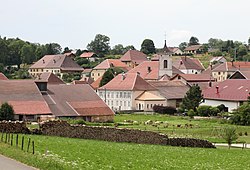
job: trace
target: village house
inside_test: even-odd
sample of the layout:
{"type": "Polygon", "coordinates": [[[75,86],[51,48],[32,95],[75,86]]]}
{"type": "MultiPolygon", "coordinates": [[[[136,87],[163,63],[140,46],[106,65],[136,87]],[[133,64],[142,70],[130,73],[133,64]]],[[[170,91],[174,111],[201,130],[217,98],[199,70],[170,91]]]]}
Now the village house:
{"type": "Polygon", "coordinates": [[[238,70],[243,71],[245,71],[250,70],[250,62],[238,62],[233,61],[229,62],[226,62],[221,64],[212,70],[212,76],[214,77],[215,81],[219,81],[217,82],[223,81],[229,78],[234,72],[238,70]]]}
{"type": "Polygon", "coordinates": [[[109,122],[113,121],[114,112],[106,105],[103,101],[88,84],[72,85],[67,85],[59,78],[52,73],[47,72],[42,74],[35,80],[0,80],[0,103],[7,102],[12,105],[15,113],[15,119],[18,120],[37,121],[44,120],[52,118],[61,118],[65,117],[70,118],[84,119],[85,121],[98,122],[109,122]]]}
{"type": "Polygon", "coordinates": [[[158,90],[143,79],[139,74],[135,73],[128,73],[124,74],[120,74],[118,75],[108,83],[105,85],[99,88],[97,92],[100,97],[104,100],[111,109],[116,111],[125,110],[151,110],[152,112],[152,107],[155,105],[165,105],[166,102],[164,98],[159,94],[158,90]]]}
{"type": "Polygon", "coordinates": [[[130,50],[128,51],[119,59],[123,62],[129,67],[133,68],[140,64],[144,61],[145,61],[149,60],[147,59],[147,55],[137,50],[130,50]]]}
{"type": "Polygon", "coordinates": [[[98,56],[93,52],[84,52],[79,56],[82,58],[88,59],[90,62],[95,62],[98,58],[98,56]]]}
{"type": "Polygon", "coordinates": [[[80,67],[77,63],[74,62],[72,58],[67,56],[68,55],[61,54],[57,54],[59,55],[46,55],[30,67],[29,70],[28,69],[30,75],[35,78],[39,76],[41,74],[45,72],[50,72],[61,77],[62,77],[64,73],[82,73],[82,72],[84,69],[80,67]]]}
{"type": "Polygon", "coordinates": [[[202,93],[203,93],[204,101],[201,105],[206,105],[217,106],[223,104],[227,107],[229,112],[231,112],[235,109],[236,109],[245,102],[249,101],[248,100],[250,87],[250,80],[242,79],[243,80],[235,79],[229,79],[224,81],[217,84],[217,85],[210,88],[205,89],[202,93]]]}
{"type": "Polygon", "coordinates": [[[211,64],[222,63],[223,63],[227,62],[226,58],[223,56],[216,56],[218,57],[213,57],[210,61],[211,64]]]}
{"type": "Polygon", "coordinates": [[[182,52],[178,47],[168,47],[168,48],[172,53],[174,55],[182,55],[183,54],[183,50],[182,52]]]}
{"type": "Polygon", "coordinates": [[[171,78],[171,81],[179,81],[183,82],[183,83],[191,86],[194,85],[199,85],[201,89],[203,89],[213,86],[215,82],[215,80],[211,75],[207,74],[178,74],[171,78]]]}
{"type": "Polygon", "coordinates": [[[173,66],[175,67],[185,74],[199,74],[204,70],[205,70],[204,66],[202,64],[199,59],[194,58],[190,58],[186,56],[184,57],[182,57],[173,61],[173,66]]]}
{"type": "Polygon", "coordinates": [[[117,67],[121,69],[125,72],[126,72],[131,68],[129,67],[124,63],[121,60],[117,59],[107,59],[105,60],[99,64],[94,68],[93,68],[91,72],[91,76],[94,80],[95,81],[99,78],[103,76],[103,75],[108,69],[113,67],[117,67]]]}
{"type": "Polygon", "coordinates": [[[187,91],[189,90],[190,86],[186,84],[181,81],[150,81],[149,83],[153,86],[159,91],[160,95],[164,97],[166,102],[164,105],[165,106],[170,106],[176,108],[178,108],[179,107],[182,100],[186,94],[187,91]]]}
{"type": "Polygon", "coordinates": [[[189,46],[184,49],[184,53],[187,54],[201,54],[203,52],[203,48],[202,45],[192,45],[190,46],[189,46]]]}

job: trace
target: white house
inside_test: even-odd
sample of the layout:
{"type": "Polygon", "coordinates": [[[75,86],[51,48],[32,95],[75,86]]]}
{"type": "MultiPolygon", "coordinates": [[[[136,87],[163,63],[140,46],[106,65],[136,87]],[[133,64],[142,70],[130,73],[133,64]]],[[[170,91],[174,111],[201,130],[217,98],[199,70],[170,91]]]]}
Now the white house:
{"type": "Polygon", "coordinates": [[[227,107],[229,112],[233,111],[233,110],[238,108],[241,105],[248,100],[248,98],[250,90],[250,80],[242,79],[229,79],[222,82],[218,83],[218,85],[203,90],[204,100],[203,104],[201,105],[206,105],[217,106],[221,104],[223,104],[227,107]]]}

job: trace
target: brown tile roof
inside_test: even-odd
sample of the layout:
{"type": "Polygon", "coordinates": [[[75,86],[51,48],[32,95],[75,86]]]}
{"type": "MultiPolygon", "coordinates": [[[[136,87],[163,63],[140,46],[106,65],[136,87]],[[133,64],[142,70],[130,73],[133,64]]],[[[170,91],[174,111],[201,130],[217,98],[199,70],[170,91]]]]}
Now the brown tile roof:
{"type": "Polygon", "coordinates": [[[184,98],[184,97],[186,93],[189,89],[189,86],[184,84],[183,82],[179,81],[151,81],[150,84],[159,90],[160,94],[163,96],[167,99],[180,99],[184,98]]]}
{"type": "Polygon", "coordinates": [[[210,66],[201,73],[202,74],[207,74],[211,75],[213,70],[222,64],[223,63],[216,63],[214,66],[213,64],[211,69],[211,66],[210,66]]]}
{"type": "Polygon", "coordinates": [[[80,57],[85,58],[90,58],[94,56],[95,55],[97,55],[93,52],[83,52],[80,56],[80,57]]]}
{"type": "Polygon", "coordinates": [[[249,97],[250,84],[250,80],[240,79],[228,79],[224,81],[217,84],[218,85],[207,89],[203,90],[203,94],[205,99],[219,100],[234,101],[247,101],[248,95],[249,97]],[[217,90],[216,87],[218,87],[218,92],[217,94],[217,90]]]}
{"type": "MultiPolygon", "coordinates": [[[[143,79],[148,80],[158,80],[159,78],[159,61],[144,61],[144,62],[127,72],[130,73],[140,73],[140,75],[143,79]],[[148,67],[150,67],[151,71],[149,73],[148,71],[148,67]]],[[[180,73],[182,73],[182,72],[173,66],[172,67],[173,75],[180,73]]]]}
{"type": "Polygon", "coordinates": [[[94,79],[90,77],[86,77],[82,78],[83,79],[73,81],[73,84],[92,84],[94,81],[94,79]]]}
{"type": "Polygon", "coordinates": [[[200,49],[201,49],[202,45],[192,45],[187,47],[183,50],[186,51],[194,51],[200,49]]]}
{"type": "Polygon", "coordinates": [[[181,57],[181,58],[174,61],[173,60],[173,65],[178,69],[191,69],[200,70],[204,70],[204,68],[200,61],[198,60],[200,59],[185,57],[181,57]]]}
{"type": "Polygon", "coordinates": [[[111,67],[118,67],[124,69],[126,71],[130,69],[127,65],[120,60],[118,59],[107,59],[105,60],[98,65],[94,68],[92,69],[107,69],[111,67]]]}
{"type": "Polygon", "coordinates": [[[130,61],[136,64],[139,64],[143,62],[143,61],[147,61],[147,55],[139,51],[135,50],[130,50],[126,52],[120,59],[120,60],[124,62],[126,61],[130,61]]]}
{"type": "Polygon", "coordinates": [[[8,79],[4,74],[0,72],[0,80],[8,80],[8,79]]]}
{"type": "Polygon", "coordinates": [[[47,82],[49,84],[66,84],[61,79],[52,73],[48,72],[45,72],[41,74],[39,78],[38,76],[35,80],[35,82],[40,82],[38,81],[47,82]]]}
{"type": "Polygon", "coordinates": [[[171,79],[173,79],[179,76],[186,80],[188,82],[209,82],[211,79],[211,81],[215,81],[215,79],[211,76],[208,74],[178,74],[171,79]]]}
{"type": "Polygon", "coordinates": [[[90,86],[86,84],[87,85],[49,85],[47,94],[42,95],[47,102],[54,115],[59,116],[82,116],[103,115],[114,115],[114,113],[103,101],[93,90],[90,86]]]}
{"type": "Polygon", "coordinates": [[[43,69],[47,68],[60,69],[64,71],[83,71],[84,69],[82,68],[76,63],[72,60],[72,58],[65,56],[67,55],[60,54],[58,55],[46,55],[30,67],[32,69],[39,69],[39,68],[43,69]]]}
{"type": "Polygon", "coordinates": [[[126,74],[120,74],[118,75],[110,81],[110,82],[103,86],[98,89],[117,90],[130,90],[137,91],[150,90],[154,90],[156,89],[147,82],[136,73],[128,73],[126,74]]]}
{"type": "Polygon", "coordinates": [[[9,103],[13,105],[14,110],[16,114],[30,114],[34,115],[43,114],[51,114],[51,112],[48,106],[44,100],[38,88],[34,82],[35,81],[29,80],[2,80],[4,81],[0,81],[0,101],[3,102],[11,102],[9,103]]]}

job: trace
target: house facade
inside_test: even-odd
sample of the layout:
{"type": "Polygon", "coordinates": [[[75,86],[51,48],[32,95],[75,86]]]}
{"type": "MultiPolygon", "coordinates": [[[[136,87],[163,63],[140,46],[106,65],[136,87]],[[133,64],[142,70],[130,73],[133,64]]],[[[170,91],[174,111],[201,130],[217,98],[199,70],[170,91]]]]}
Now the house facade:
{"type": "Polygon", "coordinates": [[[190,46],[189,46],[184,49],[184,53],[189,54],[199,54],[203,52],[203,48],[202,45],[192,45],[190,46]]]}
{"type": "Polygon", "coordinates": [[[90,62],[95,62],[98,58],[98,56],[93,52],[84,52],[79,56],[82,58],[88,59],[90,62]]]}
{"type": "Polygon", "coordinates": [[[185,56],[186,57],[182,57],[173,61],[173,63],[174,67],[175,67],[185,74],[198,74],[203,73],[201,72],[205,70],[205,69],[203,65],[202,64],[199,59],[193,58],[192,58],[185,56]]]}

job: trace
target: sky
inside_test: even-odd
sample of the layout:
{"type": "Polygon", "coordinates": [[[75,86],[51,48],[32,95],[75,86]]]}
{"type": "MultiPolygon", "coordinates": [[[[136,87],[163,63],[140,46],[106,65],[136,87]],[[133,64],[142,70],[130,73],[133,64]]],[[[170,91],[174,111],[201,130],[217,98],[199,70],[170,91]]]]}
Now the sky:
{"type": "Polygon", "coordinates": [[[118,44],[126,45],[134,45],[138,50],[144,38],[152,39],[157,48],[163,47],[165,36],[167,41],[167,46],[177,46],[182,42],[188,42],[191,36],[197,37],[201,43],[207,42],[209,38],[217,38],[225,40],[235,40],[243,42],[247,42],[250,35],[250,0],[151,0],[56,0],[0,0],[0,37],[14,38],[18,37],[24,40],[43,44],[55,42],[60,44],[63,48],[68,47],[72,49],[86,49],[87,44],[93,40],[96,34],[102,34],[109,37],[111,47],[118,44]]]}

